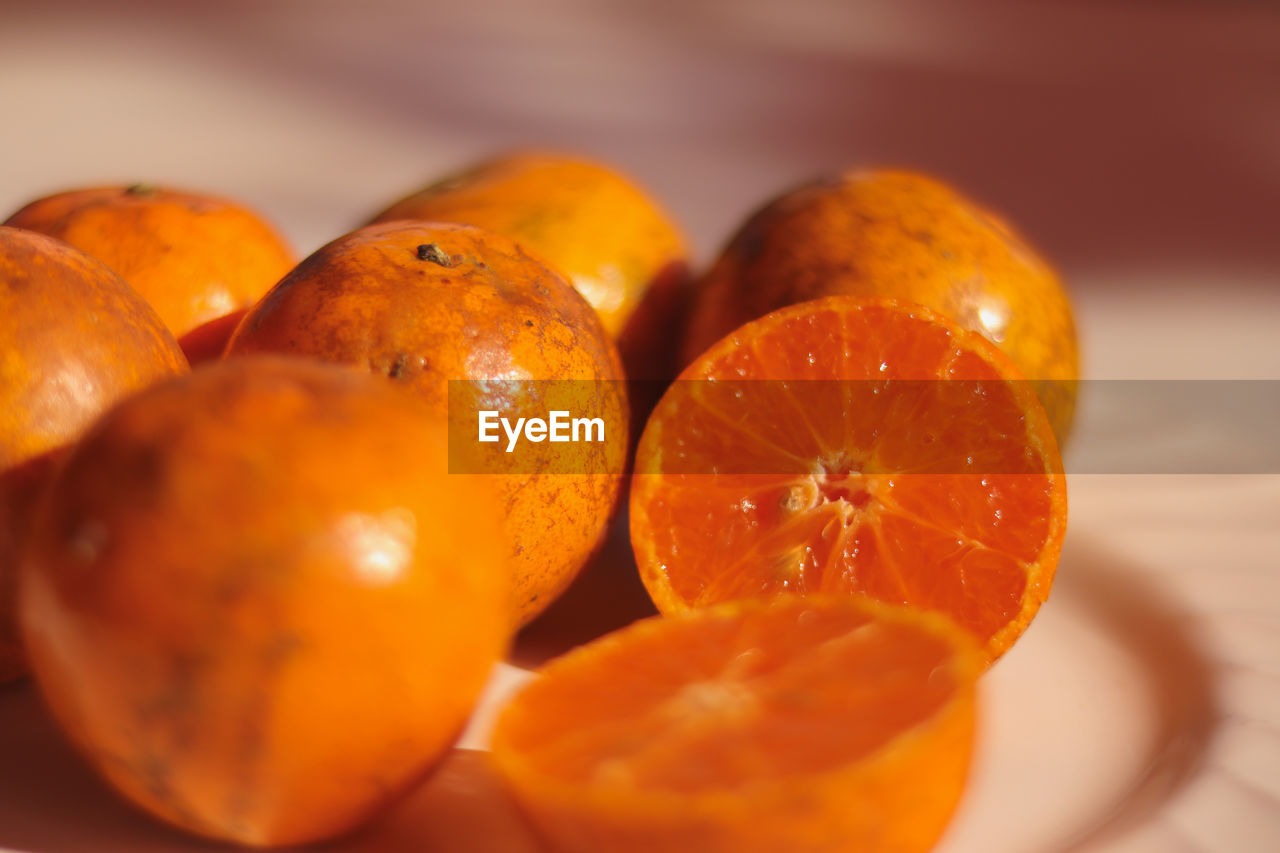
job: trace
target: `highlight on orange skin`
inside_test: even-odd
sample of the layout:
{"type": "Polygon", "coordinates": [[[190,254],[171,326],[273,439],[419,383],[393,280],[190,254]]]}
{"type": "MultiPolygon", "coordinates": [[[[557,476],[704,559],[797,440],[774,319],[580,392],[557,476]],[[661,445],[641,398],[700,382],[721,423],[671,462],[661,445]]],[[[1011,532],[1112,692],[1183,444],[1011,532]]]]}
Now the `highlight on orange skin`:
{"type": "MultiPolygon", "coordinates": [[[[619,355],[590,306],[565,279],[510,238],[472,226],[400,220],[365,227],[330,243],[305,260],[249,311],[228,344],[228,355],[268,352],[290,353],[357,367],[382,376],[444,416],[450,413],[449,381],[469,380],[495,411],[546,418],[551,409],[538,380],[563,380],[608,425],[605,442],[543,445],[551,456],[547,468],[483,468],[502,484],[507,532],[515,565],[513,621],[525,624],[555,599],[602,546],[620,496],[627,449],[628,402],[619,355]],[[554,468],[557,458],[573,462],[554,468]]],[[[472,420],[462,425],[468,440],[474,443],[476,424],[472,420]]]]}
{"type": "Polygon", "coordinates": [[[497,498],[481,479],[447,473],[445,426],[388,384],[355,371],[296,358],[258,357],[225,360],[144,391],[111,410],[72,451],[37,512],[22,569],[18,612],[33,672],[51,712],[90,764],[124,797],[158,818],[201,836],[253,846],[301,845],[350,832],[397,800],[447,754],[509,639],[509,572],[497,498]]]}

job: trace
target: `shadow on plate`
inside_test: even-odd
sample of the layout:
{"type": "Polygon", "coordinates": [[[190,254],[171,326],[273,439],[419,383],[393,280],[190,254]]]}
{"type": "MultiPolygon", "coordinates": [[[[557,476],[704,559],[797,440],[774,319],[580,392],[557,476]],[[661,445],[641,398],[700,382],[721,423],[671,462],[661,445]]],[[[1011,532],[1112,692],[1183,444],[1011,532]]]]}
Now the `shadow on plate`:
{"type": "MultiPolygon", "coordinates": [[[[519,634],[509,660],[514,665],[532,669],[573,648],[657,612],[640,579],[630,544],[627,513],[623,510],[615,520],[602,550],[564,593],[519,634]]],[[[629,489],[624,489],[624,502],[629,489]]]]}
{"type": "Polygon", "coordinates": [[[1110,813],[1104,814],[1063,847],[1063,851],[1081,851],[1103,845],[1147,821],[1196,774],[1202,764],[1220,717],[1216,701],[1213,665],[1191,636],[1189,616],[1160,588],[1149,569],[1120,557],[1093,539],[1073,541],[1061,564],[1052,602],[1066,600],[1097,625],[1138,661],[1156,712],[1145,769],[1110,813]]]}

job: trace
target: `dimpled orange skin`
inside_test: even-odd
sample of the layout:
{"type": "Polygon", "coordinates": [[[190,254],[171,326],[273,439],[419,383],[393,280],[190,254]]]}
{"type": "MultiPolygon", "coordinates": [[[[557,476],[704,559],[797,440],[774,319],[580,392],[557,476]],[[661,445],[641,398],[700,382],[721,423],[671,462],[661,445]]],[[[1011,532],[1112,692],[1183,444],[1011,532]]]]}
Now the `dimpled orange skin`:
{"type": "Polygon", "coordinates": [[[567,277],[597,311],[607,332],[617,342],[629,379],[668,379],[674,372],[674,338],[688,288],[687,242],[667,213],[643,190],[612,168],[574,156],[539,152],[513,152],[481,163],[404,198],[376,216],[374,222],[408,219],[460,222],[496,231],[518,240],[567,277]]]}
{"type": "Polygon", "coordinates": [[[919,303],[992,340],[1030,380],[1060,380],[1037,387],[1061,445],[1065,442],[1074,415],[1078,369],[1078,345],[1071,303],[1055,272],[1019,235],[993,215],[937,180],[905,170],[849,171],[832,180],[812,183],[787,193],[763,207],[745,223],[704,278],[697,283],[682,353],[685,365],[738,326],[787,305],[831,295],[886,296],[919,303]]]}
{"type": "MultiPolygon", "coordinates": [[[[398,221],[365,227],[316,251],[251,310],[228,344],[228,353],[287,352],[360,367],[388,377],[441,412],[448,411],[448,380],[484,379],[585,380],[584,390],[600,393],[611,427],[604,443],[556,446],[580,448],[585,457],[578,466],[542,474],[526,471],[492,475],[502,478],[506,526],[513,553],[515,622],[526,623],[561,593],[602,544],[619,499],[626,448],[626,390],[623,377],[617,354],[588,303],[559,275],[531,257],[511,239],[467,225],[398,221]]],[[[537,399],[508,400],[498,410],[547,413],[537,399]]],[[[473,421],[459,431],[469,438],[477,434],[473,421]]]]}
{"type": "Polygon", "coordinates": [[[295,255],[282,236],[259,215],[234,202],[204,194],[146,185],[104,187],[64,192],[36,200],[12,215],[6,224],[36,230],[65,241],[98,258],[115,270],[156,309],[157,313],[179,339],[203,325],[252,304],[295,264],[295,255]]]}
{"type": "Polygon", "coordinates": [[[500,541],[497,500],[482,481],[445,473],[445,427],[409,398],[356,371],[278,356],[216,363],[135,396],[107,414],[69,457],[42,504],[22,568],[19,612],[33,672],[56,719],[92,764],[121,794],[154,815],[199,835],[250,845],[286,845],[325,839],[355,828],[412,786],[447,752],[508,638],[505,551],[500,541]]]}
{"type": "Polygon", "coordinates": [[[25,670],[13,623],[13,588],[19,544],[38,493],[47,480],[55,458],[107,405],[159,379],[186,370],[186,363],[176,342],[152,309],[113,272],[93,258],[61,242],[34,232],[0,226],[0,682],[13,677],[25,670]]]}

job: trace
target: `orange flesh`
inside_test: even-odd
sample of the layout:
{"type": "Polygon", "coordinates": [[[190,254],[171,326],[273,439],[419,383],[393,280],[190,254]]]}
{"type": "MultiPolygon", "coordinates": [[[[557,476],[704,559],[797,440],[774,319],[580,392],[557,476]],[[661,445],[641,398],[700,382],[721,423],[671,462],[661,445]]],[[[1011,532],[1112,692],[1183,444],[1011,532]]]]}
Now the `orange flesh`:
{"type": "Polygon", "coordinates": [[[936,715],[972,678],[951,634],[923,631],[921,621],[883,618],[883,611],[869,604],[838,600],[838,606],[798,600],[740,611],[731,607],[701,618],[652,620],[556,662],[520,695],[495,735],[495,751],[519,754],[528,771],[564,782],[688,794],[738,788],[755,780],[771,782],[823,773],[862,760],[898,736],[936,715]]]}
{"type": "Polygon", "coordinates": [[[642,574],[660,610],[679,610],[729,599],[781,593],[848,592],[943,611],[975,634],[995,657],[1011,643],[1046,595],[1065,524],[1065,484],[1051,431],[1029,385],[1016,372],[988,342],[925,311],[900,309],[888,302],[836,297],[778,312],[729,336],[684,372],[679,383],[657,408],[639,448],[632,500],[633,537],[642,574]]]}

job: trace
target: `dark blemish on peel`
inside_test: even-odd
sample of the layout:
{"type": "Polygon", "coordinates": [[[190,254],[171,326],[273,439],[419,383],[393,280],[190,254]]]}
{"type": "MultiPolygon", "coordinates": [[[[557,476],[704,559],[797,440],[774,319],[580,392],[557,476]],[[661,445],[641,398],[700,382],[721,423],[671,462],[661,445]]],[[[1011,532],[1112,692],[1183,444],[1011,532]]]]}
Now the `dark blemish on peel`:
{"type": "Polygon", "coordinates": [[[395,360],[388,371],[389,378],[394,379],[400,379],[404,374],[407,366],[408,354],[400,351],[396,356],[395,360]]]}
{"type": "Polygon", "coordinates": [[[417,256],[419,260],[428,261],[449,269],[454,265],[454,259],[447,253],[442,250],[438,245],[432,243],[430,244],[422,244],[417,247],[417,256]]]}

